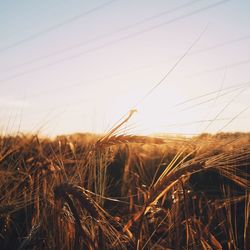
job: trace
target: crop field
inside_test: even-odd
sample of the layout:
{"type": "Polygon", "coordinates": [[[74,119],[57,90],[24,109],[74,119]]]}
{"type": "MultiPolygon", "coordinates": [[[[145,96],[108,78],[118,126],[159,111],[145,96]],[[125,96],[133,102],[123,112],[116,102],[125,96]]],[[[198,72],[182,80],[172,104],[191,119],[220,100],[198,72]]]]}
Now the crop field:
{"type": "Polygon", "coordinates": [[[27,1],[0,1],[0,250],[250,250],[250,77],[249,73],[250,55],[250,1],[216,0],[183,0],[177,1],[155,0],[136,0],[131,1],[113,0],[27,1]]]}
{"type": "Polygon", "coordinates": [[[0,177],[0,249],[200,249],[249,249],[249,212],[250,208],[249,179],[250,155],[250,134],[238,133],[231,134],[221,133],[213,136],[205,134],[193,138],[167,137],[156,138],[139,136],[117,135],[113,133],[102,137],[88,134],[76,134],[69,136],[61,136],[54,139],[42,138],[35,136],[5,136],[1,138],[0,177]]]}

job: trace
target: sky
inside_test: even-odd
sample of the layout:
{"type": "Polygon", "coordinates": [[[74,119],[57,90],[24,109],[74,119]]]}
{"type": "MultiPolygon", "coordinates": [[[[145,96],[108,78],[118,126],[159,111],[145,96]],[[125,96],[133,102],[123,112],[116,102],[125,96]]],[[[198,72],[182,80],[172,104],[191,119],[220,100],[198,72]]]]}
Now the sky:
{"type": "Polygon", "coordinates": [[[52,135],[80,132],[104,133],[133,108],[137,110],[123,132],[135,134],[147,134],[158,133],[191,135],[207,132],[211,133],[240,131],[248,132],[250,127],[250,29],[250,1],[238,0],[150,0],[75,0],[11,1],[1,0],[0,6],[0,132],[5,133],[28,132],[52,135]]]}

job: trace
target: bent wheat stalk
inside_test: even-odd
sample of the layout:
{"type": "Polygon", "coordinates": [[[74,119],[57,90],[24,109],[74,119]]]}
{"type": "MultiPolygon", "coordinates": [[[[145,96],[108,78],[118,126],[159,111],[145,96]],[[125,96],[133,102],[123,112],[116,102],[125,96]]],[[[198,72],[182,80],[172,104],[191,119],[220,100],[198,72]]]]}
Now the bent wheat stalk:
{"type": "Polygon", "coordinates": [[[85,242],[87,243],[83,242],[83,247],[87,249],[87,248],[92,249],[96,249],[96,247],[89,234],[86,230],[84,230],[82,226],[80,217],[75,206],[73,201],[69,195],[65,192],[65,187],[64,189],[59,186],[55,190],[55,194],[56,198],[63,198],[67,203],[73,215],[75,222],[75,236],[74,249],[76,250],[81,248],[80,241],[81,238],[83,238],[87,241],[85,242]]]}
{"type": "MultiPolygon", "coordinates": [[[[81,224],[81,220],[76,208],[75,208],[73,200],[68,196],[70,195],[79,201],[81,208],[84,208],[97,224],[98,230],[98,234],[96,237],[98,247],[102,246],[103,250],[105,247],[105,240],[109,239],[108,240],[108,244],[116,245],[115,246],[121,249],[125,249],[122,243],[123,240],[127,241],[128,239],[127,235],[123,235],[117,230],[118,224],[116,228],[116,225],[112,226],[109,221],[115,222],[110,215],[97,204],[87,193],[84,188],[74,185],[65,183],[55,187],[54,192],[56,198],[63,197],[69,205],[74,217],[77,224],[77,229],[79,233],[83,233],[83,228],[81,224]]],[[[97,249],[91,237],[87,236],[86,238],[88,241],[89,246],[92,246],[92,249],[97,249]]],[[[80,238],[77,235],[76,239],[80,238]]],[[[76,246],[78,246],[76,241],[76,246]]],[[[86,237],[86,231],[85,234],[86,237]]]]}
{"type": "MultiPolygon", "coordinates": [[[[63,197],[68,204],[71,211],[75,220],[75,237],[74,248],[75,250],[80,248],[81,247],[80,242],[80,238],[83,237],[89,245],[91,247],[92,245],[92,241],[87,233],[85,233],[81,224],[81,220],[78,214],[77,210],[74,205],[73,201],[67,193],[64,193],[63,197]]],[[[87,247],[88,245],[83,243],[84,247],[87,247]]]]}
{"type": "Polygon", "coordinates": [[[139,226],[138,231],[136,242],[136,249],[140,249],[140,237],[142,221],[145,215],[150,209],[153,206],[177,184],[181,178],[187,177],[195,173],[202,171],[210,170],[218,172],[229,180],[233,181],[237,185],[247,189],[249,188],[249,176],[244,169],[240,169],[246,167],[245,160],[249,160],[249,150],[240,148],[232,153],[222,153],[218,155],[203,159],[194,159],[190,161],[177,163],[178,156],[169,164],[173,166],[167,166],[165,171],[151,187],[149,191],[149,195],[143,209],[139,210],[126,224],[123,229],[124,231],[129,229],[135,222],[139,222],[139,226]],[[235,160],[241,159],[240,163],[235,164],[235,160]]]}
{"type": "Polygon", "coordinates": [[[54,189],[54,191],[56,196],[62,196],[66,193],[71,195],[77,199],[81,204],[82,208],[83,206],[87,211],[93,218],[97,220],[101,218],[101,216],[98,210],[97,205],[90,196],[86,193],[84,189],[78,186],[69,184],[62,184],[58,186],[54,189]]]}

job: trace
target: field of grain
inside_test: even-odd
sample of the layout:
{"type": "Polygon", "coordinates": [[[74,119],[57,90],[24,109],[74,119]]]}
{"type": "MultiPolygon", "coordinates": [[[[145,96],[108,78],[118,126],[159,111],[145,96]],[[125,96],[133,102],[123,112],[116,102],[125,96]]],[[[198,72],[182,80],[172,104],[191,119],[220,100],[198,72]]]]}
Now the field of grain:
{"type": "Polygon", "coordinates": [[[250,250],[250,79],[249,75],[250,53],[250,1],[215,0],[147,1],[143,0],[129,1],[114,0],[56,1],[47,0],[39,1],[0,1],[0,198],[0,250],[217,250],[250,250]]]}
{"type": "Polygon", "coordinates": [[[76,134],[69,136],[62,136],[52,139],[32,135],[4,136],[0,138],[0,249],[198,249],[249,249],[249,206],[250,202],[249,185],[250,150],[250,135],[241,133],[229,134],[222,133],[213,136],[206,134],[193,138],[169,137],[154,138],[138,136],[118,135],[111,134],[105,137],[96,136],[88,134],[76,134]]]}

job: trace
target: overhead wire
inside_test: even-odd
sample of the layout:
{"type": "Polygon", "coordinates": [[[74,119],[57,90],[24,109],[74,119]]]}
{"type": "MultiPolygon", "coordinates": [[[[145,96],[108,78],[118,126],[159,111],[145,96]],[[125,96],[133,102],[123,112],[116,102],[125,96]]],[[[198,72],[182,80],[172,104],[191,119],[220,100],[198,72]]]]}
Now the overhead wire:
{"type": "Polygon", "coordinates": [[[46,55],[41,56],[13,66],[6,70],[4,71],[6,72],[28,65],[35,63],[53,56],[59,55],[66,52],[70,51],[74,49],[80,48],[87,44],[95,42],[101,40],[110,36],[115,35],[120,33],[134,28],[140,25],[147,23],[164,15],[172,13],[183,8],[189,7],[194,4],[201,1],[205,1],[203,0],[194,0],[187,3],[178,6],[174,8],[165,10],[144,19],[137,21],[132,24],[127,25],[122,27],[117,30],[110,32],[108,32],[90,39],[73,45],[63,49],[58,50],[46,55]]]}
{"type": "Polygon", "coordinates": [[[189,17],[218,6],[224,4],[231,0],[223,0],[216,3],[212,4],[206,6],[190,12],[188,13],[172,19],[153,26],[122,37],[118,39],[108,42],[98,46],[82,52],[66,57],[60,59],[50,63],[45,64],[41,66],[35,67],[29,70],[21,72],[0,80],[0,82],[7,82],[25,75],[36,72],[55,65],[60,64],[64,62],[69,61],[82,56],[90,52],[95,51],[120,42],[125,40],[130,39],[145,33],[159,28],[165,25],[170,24],[179,20],[185,19],[185,18],[189,17]]]}
{"type": "MultiPolygon", "coordinates": [[[[188,51],[180,58],[170,71],[170,72],[167,73],[162,80],[155,85],[143,98],[137,105],[153,92],[167,77],[169,73],[171,73],[179,63],[189,52],[194,45],[192,45],[188,51]]],[[[229,67],[241,65],[250,62],[250,58],[249,60],[246,60],[229,65],[226,65],[229,67]]],[[[223,128],[223,129],[239,116],[242,113],[246,111],[249,107],[247,107],[238,114],[227,123],[223,128]]],[[[234,39],[229,42],[233,42],[232,43],[240,41],[247,39],[249,39],[249,36],[245,36],[238,39],[234,39]]],[[[206,49],[208,50],[216,48],[230,44],[231,43],[222,43],[217,46],[205,48],[206,49]]],[[[202,48],[201,50],[198,50],[197,53],[203,52],[202,48]]],[[[215,68],[215,70],[220,70],[220,66],[219,68],[215,68]]],[[[221,2],[225,2],[227,1],[222,1],[218,4],[221,4],[221,2]]],[[[193,53],[189,53],[192,54],[196,53],[195,52],[195,50],[193,53]]],[[[211,71],[206,71],[209,72],[213,72],[211,71]]],[[[214,119],[217,120],[217,117],[214,119]]],[[[112,2],[114,1],[109,1],[112,2]]],[[[195,2],[197,1],[192,1],[195,2]]],[[[0,51],[1,53],[1,49],[0,51]]]]}
{"type": "MultiPolygon", "coordinates": [[[[49,94],[56,92],[64,91],[65,90],[83,86],[83,83],[84,82],[80,81],[77,83],[65,86],[61,86],[52,90],[48,91],[41,92],[33,94],[27,98],[32,98],[41,96],[49,94]]],[[[198,76],[203,74],[212,73],[215,71],[218,71],[224,69],[228,64],[227,65],[216,67],[218,68],[212,68],[202,72],[198,72],[197,74],[191,75],[191,77],[198,76]]],[[[114,74],[106,76],[100,79],[93,80],[89,80],[87,81],[88,83],[93,82],[97,82],[105,80],[109,80],[115,77],[117,77],[124,74],[125,73],[120,73],[118,74],[114,74]]],[[[246,60],[245,60],[232,64],[230,64],[230,68],[237,67],[242,65],[247,64],[250,62],[250,59],[246,60]]],[[[144,66],[142,67],[138,67],[132,70],[140,70],[149,66],[144,66]]],[[[209,48],[217,49],[219,47],[211,45],[209,48]]],[[[224,46],[230,45],[229,44],[229,43],[223,42],[224,46]]],[[[187,57],[194,54],[193,52],[189,52],[191,53],[187,55],[187,57]]],[[[208,50],[201,49],[200,52],[205,52],[208,50]]],[[[239,85],[233,85],[235,86],[230,86],[229,89],[232,87],[236,87],[239,85]]],[[[177,104],[175,105],[182,105],[183,103],[181,102],[177,104]]],[[[205,94],[204,95],[211,94],[213,94],[213,92],[205,94]]],[[[229,88],[224,88],[224,90],[228,89],[229,88]]],[[[203,97],[204,96],[202,95],[199,97],[203,97]]],[[[217,93],[217,89],[215,92],[217,93]]],[[[192,99],[189,100],[192,101],[192,99]]],[[[241,40],[240,38],[239,41],[241,40]]]]}
{"type": "Polygon", "coordinates": [[[107,6],[118,0],[110,0],[108,1],[103,3],[89,10],[85,11],[80,14],[74,16],[70,18],[58,23],[40,31],[33,34],[23,39],[13,43],[4,47],[0,48],[0,53],[2,53],[6,51],[19,46],[27,42],[35,39],[41,36],[50,32],[58,29],[66,25],[84,17],[107,6]]]}
{"type": "Polygon", "coordinates": [[[105,134],[107,134],[102,138],[105,138],[113,133],[124,124],[128,122],[128,121],[137,110],[138,105],[140,105],[148,96],[152,94],[153,91],[165,82],[168,77],[183,60],[186,56],[191,50],[198,42],[201,38],[202,36],[205,32],[207,28],[206,26],[205,28],[192,43],[183,54],[184,55],[180,56],[170,69],[167,72],[160,81],[155,84],[154,85],[146,94],[142,96],[142,97],[136,104],[131,107],[129,111],[120,118],[118,122],[115,123],[115,125],[108,130],[105,134]],[[117,123],[119,124],[117,125],[116,125],[117,123]],[[127,115],[127,119],[126,117],[127,115]]]}

